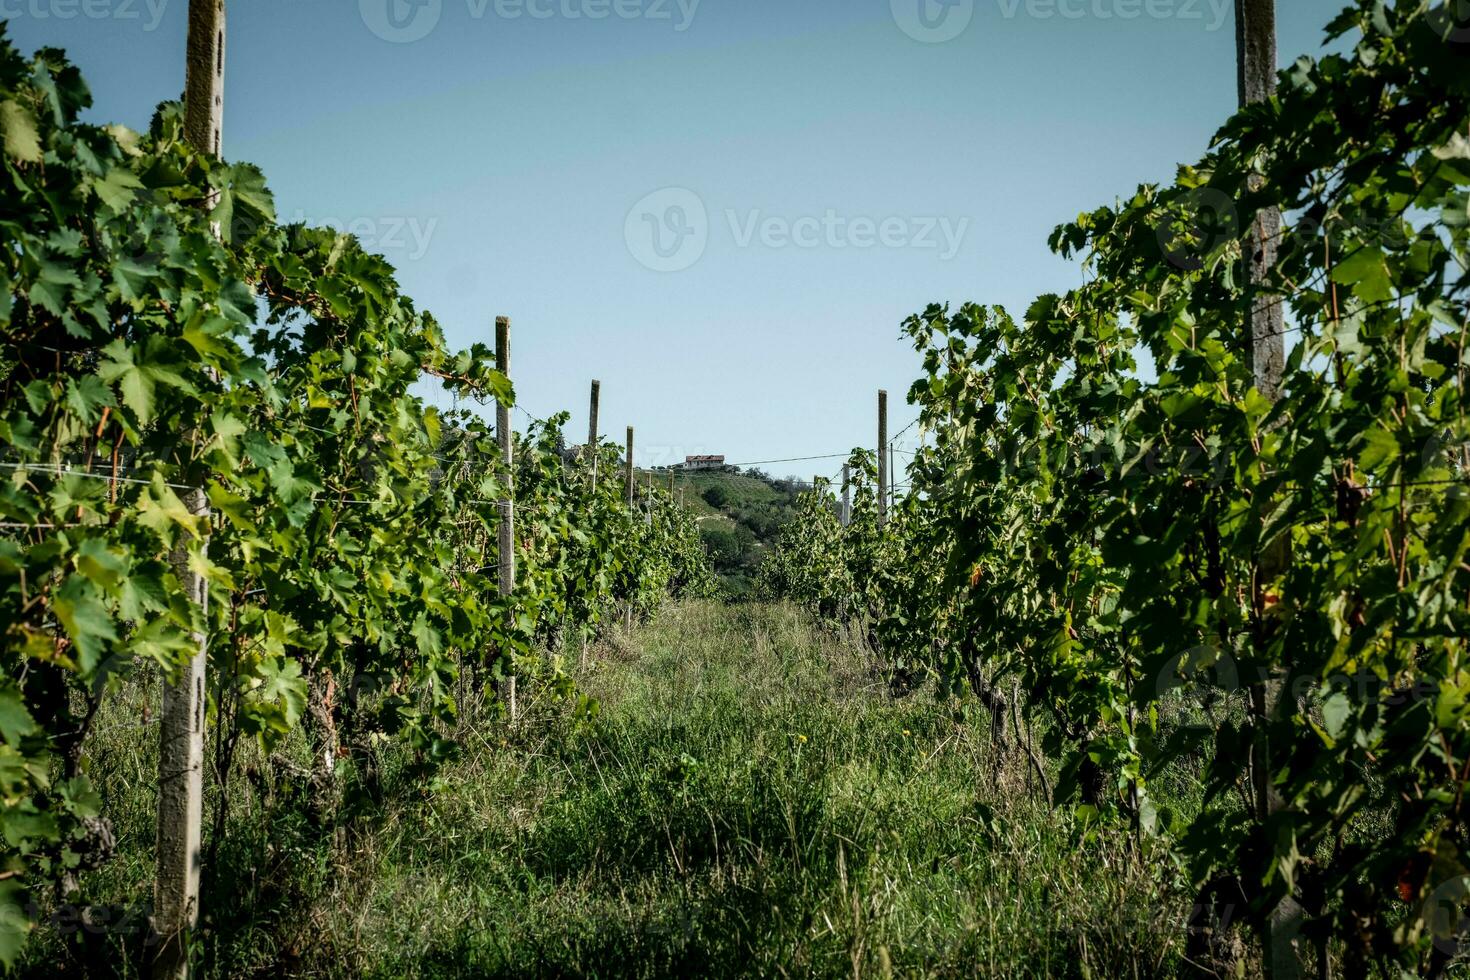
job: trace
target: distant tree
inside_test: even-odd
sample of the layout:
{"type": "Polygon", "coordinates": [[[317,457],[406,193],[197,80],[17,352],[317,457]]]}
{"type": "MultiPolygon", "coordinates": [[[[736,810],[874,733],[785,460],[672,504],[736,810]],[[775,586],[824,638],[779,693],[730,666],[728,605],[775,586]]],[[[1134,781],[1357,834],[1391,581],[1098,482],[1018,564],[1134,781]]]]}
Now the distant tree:
{"type": "Polygon", "coordinates": [[[701,537],[707,552],[718,571],[725,571],[738,565],[741,554],[741,547],[736,534],[726,527],[706,527],[701,530],[701,537]]]}
{"type": "Polygon", "coordinates": [[[772,538],[779,528],[779,522],[767,515],[757,514],[744,517],[744,523],[750,530],[755,538],[759,540],[766,540],[772,538]]]}
{"type": "Polygon", "coordinates": [[[715,484],[707,488],[703,493],[703,498],[710,506],[718,509],[723,507],[728,503],[729,495],[725,487],[719,484],[715,484]]]}

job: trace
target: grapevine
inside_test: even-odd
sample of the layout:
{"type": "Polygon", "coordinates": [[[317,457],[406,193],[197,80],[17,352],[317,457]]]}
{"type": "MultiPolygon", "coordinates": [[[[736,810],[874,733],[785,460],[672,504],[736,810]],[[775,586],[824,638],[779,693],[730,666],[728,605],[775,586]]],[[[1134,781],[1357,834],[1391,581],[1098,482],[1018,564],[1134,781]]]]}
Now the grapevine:
{"type": "MultiPolygon", "coordinates": [[[[515,397],[484,347],[452,351],[435,321],[400,292],[391,267],[343,233],[278,222],[261,172],[200,154],[184,141],[179,107],[161,106],[147,135],[77,121],[91,99],[78,71],[50,49],[27,61],[0,35],[0,111],[4,148],[0,328],[0,633],[9,667],[0,690],[0,960],[11,964],[36,920],[37,903],[74,891],[78,876],[104,859],[109,798],[125,788],[92,784],[87,775],[87,742],[100,707],[130,682],[175,676],[203,635],[209,650],[211,767],[222,782],[242,737],[269,752],[302,725],[314,746],[311,778],[323,819],[331,819],[340,759],[370,770],[373,738],[399,738],[417,754],[425,774],[459,750],[454,736],[473,693],[517,673],[569,694],[567,677],[541,654],[574,633],[593,631],[623,604],[651,617],[666,596],[709,594],[714,583],[693,522],[664,494],[647,495],[632,508],[610,485],[591,489],[590,459],[560,453],[560,418],[520,436],[514,477],[520,569],[512,594],[498,595],[495,534],[504,487],[498,451],[478,406],[515,397]],[[471,407],[442,413],[414,393],[433,378],[471,407]],[[204,577],[208,601],[193,603],[180,578],[185,568],[204,577]]],[[[610,471],[617,451],[591,446],[610,471]]]]}
{"type": "Polygon", "coordinates": [[[932,306],[903,325],[925,365],[910,395],[932,440],[911,466],[912,491],[891,523],[835,529],[820,508],[807,508],[772,560],[767,585],[825,615],[870,625],[873,646],[896,673],[920,664],[949,692],[968,686],[995,707],[999,689],[1016,684],[1059,776],[1050,799],[1087,821],[1119,821],[1184,874],[1200,896],[1189,926],[1190,955],[1219,964],[1230,907],[1263,934],[1279,909],[1297,909],[1302,946],[1346,945],[1349,976],[1375,963],[1438,975],[1457,951],[1467,875],[1464,800],[1470,748],[1465,638],[1470,635],[1470,429],[1466,420],[1466,339],[1470,313],[1470,73],[1453,17],[1438,5],[1361,2],[1332,21],[1331,38],[1357,37],[1345,53],[1301,60],[1282,75],[1279,95],[1228,120],[1207,156],[1164,187],[1147,185],[1056,230],[1052,248],[1087,261],[1086,285],[1037,300],[1019,321],[1000,308],[932,306]],[[1251,311],[1274,294],[1284,300],[1291,343],[1279,400],[1255,388],[1249,354],[1251,311]],[[1255,214],[1274,206],[1289,217],[1269,283],[1257,292],[1246,274],[1255,214]],[[1205,789],[1197,812],[1174,809],[1159,788],[1182,773],[1197,773],[1205,789]]]}

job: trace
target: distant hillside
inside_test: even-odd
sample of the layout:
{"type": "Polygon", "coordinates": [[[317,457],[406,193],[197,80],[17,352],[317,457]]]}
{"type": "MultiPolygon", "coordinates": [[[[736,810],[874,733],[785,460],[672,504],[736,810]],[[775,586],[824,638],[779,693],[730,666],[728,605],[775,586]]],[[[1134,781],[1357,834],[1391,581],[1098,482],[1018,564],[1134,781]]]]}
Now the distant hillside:
{"type": "Polygon", "coordinates": [[[765,551],[773,542],[781,527],[793,514],[797,495],[810,487],[787,479],[776,479],[758,471],[696,471],[675,473],[676,494],[682,489],[685,504],[699,515],[703,539],[731,598],[740,598],[748,593],[765,551]]]}

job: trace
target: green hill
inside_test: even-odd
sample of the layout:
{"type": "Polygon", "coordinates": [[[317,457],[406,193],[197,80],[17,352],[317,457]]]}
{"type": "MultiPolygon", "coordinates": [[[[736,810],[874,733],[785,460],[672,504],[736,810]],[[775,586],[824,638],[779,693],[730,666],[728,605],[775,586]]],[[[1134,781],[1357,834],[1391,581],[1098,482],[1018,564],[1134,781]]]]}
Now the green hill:
{"type": "Polygon", "coordinates": [[[807,484],[773,478],[758,471],[721,471],[676,472],[675,477],[676,494],[682,491],[684,503],[698,514],[703,538],[730,598],[741,598],[747,595],[765,551],[774,541],[781,527],[793,514],[797,495],[810,488],[807,484]]]}

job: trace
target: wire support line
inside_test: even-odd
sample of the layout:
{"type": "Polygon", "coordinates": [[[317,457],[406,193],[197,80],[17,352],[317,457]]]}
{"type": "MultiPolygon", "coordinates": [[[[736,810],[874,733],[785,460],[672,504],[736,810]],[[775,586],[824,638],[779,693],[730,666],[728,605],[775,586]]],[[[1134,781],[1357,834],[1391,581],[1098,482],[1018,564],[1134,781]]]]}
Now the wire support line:
{"type": "Polygon", "coordinates": [[[921,421],[922,416],[915,418],[910,424],[896,434],[889,438],[890,445],[895,443],[906,433],[921,421]]]}
{"type": "MultiPolygon", "coordinates": [[[[30,471],[59,476],[69,475],[112,482],[151,486],[154,481],[113,475],[109,473],[97,473],[49,464],[31,463],[0,463],[0,468],[16,471],[30,471]]],[[[200,488],[189,485],[165,482],[164,485],[173,489],[192,491],[200,488]]]]}
{"type": "Polygon", "coordinates": [[[33,524],[10,522],[0,522],[0,529],[9,530],[51,530],[68,529],[82,527],[106,527],[105,521],[94,524],[89,524],[78,522],[56,524],[52,523],[37,523],[33,524]]]}
{"type": "Polygon", "coordinates": [[[531,421],[539,425],[544,426],[549,424],[548,419],[537,416],[526,409],[518,403],[513,406],[515,410],[519,411],[531,421]]]}
{"type": "Polygon", "coordinates": [[[800,462],[845,458],[851,455],[850,451],[846,452],[782,459],[763,460],[746,462],[726,463],[725,466],[734,468],[800,462]]]}

